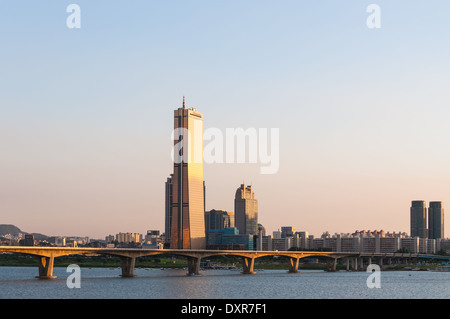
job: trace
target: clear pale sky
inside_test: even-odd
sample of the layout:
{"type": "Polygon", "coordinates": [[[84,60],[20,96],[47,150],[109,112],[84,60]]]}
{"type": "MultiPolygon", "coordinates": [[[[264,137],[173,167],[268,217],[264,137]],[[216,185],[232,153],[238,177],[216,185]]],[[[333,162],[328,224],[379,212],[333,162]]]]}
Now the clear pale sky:
{"type": "MultiPolygon", "coordinates": [[[[173,110],[181,106],[182,97],[204,115],[204,128],[280,128],[280,168],[276,175],[259,174],[260,164],[206,164],[204,169],[207,191],[206,207],[233,211],[235,189],[243,182],[253,185],[259,206],[259,221],[269,233],[283,226],[293,226],[316,236],[325,232],[351,232],[362,229],[409,232],[409,209],[412,200],[441,201],[450,212],[450,1],[420,1],[208,0],[138,1],[33,1],[1,0],[0,9],[0,223],[13,224],[25,231],[55,235],[100,237],[121,232],[145,232],[150,229],[164,230],[164,182],[172,170],[171,158],[173,110]],[[73,2],[81,7],[81,29],[68,29],[66,7],[73,2]],[[368,29],[366,7],[373,2],[381,7],[381,29],[368,29]]],[[[446,217],[446,238],[450,233],[450,225],[446,217]]]]}

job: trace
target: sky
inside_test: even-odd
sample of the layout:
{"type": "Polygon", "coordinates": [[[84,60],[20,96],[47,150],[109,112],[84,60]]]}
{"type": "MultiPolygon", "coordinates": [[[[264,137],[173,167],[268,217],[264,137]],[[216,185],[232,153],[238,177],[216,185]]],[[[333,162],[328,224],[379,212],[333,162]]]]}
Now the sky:
{"type": "MultiPolygon", "coordinates": [[[[448,88],[450,81],[450,2],[443,0],[422,1],[352,0],[330,1],[276,0],[66,1],[39,1],[1,0],[0,8],[0,224],[14,224],[24,231],[55,235],[100,238],[120,232],[145,232],[153,229],[164,230],[164,183],[173,169],[171,160],[173,119],[173,110],[180,107],[184,95],[188,107],[194,107],[204,115],[204,128],[279,128],[279,170],[274,174],[260,174],[261,163],[227,164],[205,164],[206,208],[234,211],[234,194],[241,183],[252,184],[259,207],[259,221],[269,234],[287,225],[319,237],[324,232],[350,233],[356,230],[379,230],[409,233],[409,211],[412,200],[443,201],[445,209],[450,203],[450,92],[448,88]],[[68,28],[66,8],[73,3],[80,6],[80,28],[68,28]],[[381,28],[369,28],[367,7],[373,3],[379,5],[381,28]]],[[[450,237],[448,218],[445,223],[445,236],[450,237]]]]}

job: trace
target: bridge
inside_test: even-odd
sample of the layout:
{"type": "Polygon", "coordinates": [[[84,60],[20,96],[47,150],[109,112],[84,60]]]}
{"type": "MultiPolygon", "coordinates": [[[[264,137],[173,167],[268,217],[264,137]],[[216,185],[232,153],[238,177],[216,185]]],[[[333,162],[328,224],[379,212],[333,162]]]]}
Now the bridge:
{"type": "Polygon", "coordinates": [[[450,256],[431,255],[419,255],[416,257],[420,258],[429,259],[444,260],[448,261],[450,260],[450,256]]]}
{"type": "MultiPolygon", "coordinates": [[[[341,259],[346,261],[347,271],[351,270],[355,271],[364,269],[364,265],[372,264],[372,260],[376,260],[381,269],[385,260],[389,263],[397,261],[407,261],[411,258],[417,258],[418,254],[400,253],[373,253],[345,252],[299,251],[262,251],[240,250],[205,250],[171,249],[107,248],[90,248],[52,247],[18,246],[0,246],[0,252],[21,254],[37,256],[38,262],[39,274],[38,278],[43,279],[49,279],[54,278],[53,273],[54,259],[61,256],[84,254],[100,254],[120,257],[121,263],[122,277],[133,277],[136,258],[147,256],[161,255],[182,256],[187,258],[188,274],[199,274],[200,270],[200,263],[201,259],[213,256],[234,256],[242,258],[243,274],[253,274],[253,271],[255,259],[266,256],[282,256],[288,258],[289,262],[288,265],[290,274],[298,272],[299,260],[304,258],[319,257],[324,257],[327,261],[327,271],[336,271],[337,260],[341,259]]],[[[421,255],[422,258],[427,256],[421,255]]]]}

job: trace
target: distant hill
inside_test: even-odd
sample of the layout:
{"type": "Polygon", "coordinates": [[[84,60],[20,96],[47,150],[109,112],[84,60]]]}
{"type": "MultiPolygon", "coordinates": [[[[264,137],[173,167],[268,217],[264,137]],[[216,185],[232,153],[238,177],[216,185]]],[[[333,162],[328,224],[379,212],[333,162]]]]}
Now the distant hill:
{"type": "Polygon", "coordinates": [[[33,235],[34,240],[48,240],[49,236],[38,233],[31,233],[31,235],[33,235]]]}
{"type": "MultiPolygon", "coordinates": [[[[28,233],[23,231],[19,228],[17,226],[6,224],[0,224],[0,237],[5,236],[3,235],[9,234],[14,235],[19,233],[30,234],[28,233]]],[[[49,236],[37,233],[31,233],[36,240],[44,240],[48,239],[49,236]]]]}
{"type": "Polygon", "coordinates": [[[11,234],[26,233],[22,231],[17,227],[13,225],[4,224],[0,224],[0,236],[8,234],[11,234]]]}

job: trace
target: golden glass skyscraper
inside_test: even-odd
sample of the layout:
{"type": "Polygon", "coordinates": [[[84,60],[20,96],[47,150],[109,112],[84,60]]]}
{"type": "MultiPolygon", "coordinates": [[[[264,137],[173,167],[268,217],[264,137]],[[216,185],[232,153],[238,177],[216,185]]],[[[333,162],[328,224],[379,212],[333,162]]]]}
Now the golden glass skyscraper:
{"type": "Polygon", "coordinates": [[[193,108],[186,108],[184,98],[183,99],[183,106],[174,111],[174,169],[172,177],[171,223],[170,240],[170,249],[206,249],[205,223],[205,208],[203,172],[203,114],[197,111],[193,108]]]}

